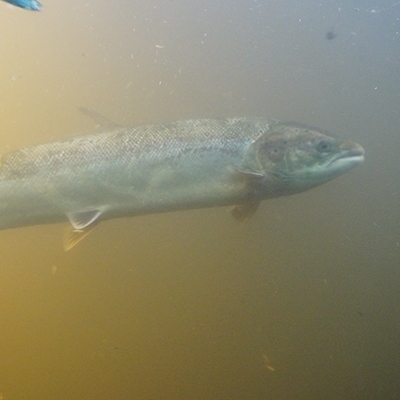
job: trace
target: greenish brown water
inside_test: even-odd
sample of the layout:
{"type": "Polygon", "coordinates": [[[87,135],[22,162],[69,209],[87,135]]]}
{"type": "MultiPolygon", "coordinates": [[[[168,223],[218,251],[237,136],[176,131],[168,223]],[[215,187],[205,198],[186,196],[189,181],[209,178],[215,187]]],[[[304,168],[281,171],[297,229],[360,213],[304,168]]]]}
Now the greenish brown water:
{"type": "Polygon", "coordinates": [[[339,132],[363,145],[366,150],[366,163],[327,185],[296,196],[264,202],[250,224],[240,227],[225,208],[116,220],[101,224],[90,236],[68,253],[62,252],[62,226],[40,226],[0,232],[0,392],[3,400],[104,399],[226,399],[367,400],[400,398],[400,193],[399,163],[400,137],[400,5],[394,1],[240,1],[126,0],[94,2],[43,0],[44,11],[36,14],[0,3],[0,36],[2,45],[0,76],[0,152],[51,140],[56,140],[93,128],[92,121],[77,111],[76,106],[90,107],[121,123],[142,123],[204,117],[267,116],[306,123],[339,132]],[[330,41],[325,36],[330,30],[337,35],[330,41]]]}

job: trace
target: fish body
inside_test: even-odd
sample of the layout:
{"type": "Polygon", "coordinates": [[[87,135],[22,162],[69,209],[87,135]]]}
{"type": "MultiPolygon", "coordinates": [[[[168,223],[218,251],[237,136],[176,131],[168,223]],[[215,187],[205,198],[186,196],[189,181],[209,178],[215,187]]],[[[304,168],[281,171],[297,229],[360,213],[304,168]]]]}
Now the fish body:
{"type": "Polygon", "coordinates": [[[30,10],[39,11],[42,9],[42,5],[37,1],[35,0],[2,0],[4,1],[15,6],[25,9],[30,10]]]}
{"type": "MultiPolygon", "coordinates": [[[[75,236],[82,236],[99,221],[107,219],[189,209],[233,205],[233,216],[239,220],[250,218],[262,200],[301,192],[333,179],[360,163],[365,155],[362,147],[350,141],[337,138],[319,129],[293,123],[284,123],[264,118],[233,118],[178,121],[172,123],[137,126],[120,126],[110,124],[105,130],[74,137],[67,140],[22,149],[3,155],[0,164],[0,229],[70,221],[75,236]]],[[[68,247],[77,239],[70,236],[68,247]]]]}

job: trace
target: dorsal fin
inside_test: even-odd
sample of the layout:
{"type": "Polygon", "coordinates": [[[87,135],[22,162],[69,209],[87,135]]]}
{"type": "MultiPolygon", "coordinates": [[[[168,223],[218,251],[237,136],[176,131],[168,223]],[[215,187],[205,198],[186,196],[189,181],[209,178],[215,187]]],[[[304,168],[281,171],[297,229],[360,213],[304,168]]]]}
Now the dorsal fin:
{"type": "Polygon", "coordinates": [[[78,110],[80,111],[84,114],[90,117],[97,125],[98,126],[102,128],[115,128],[121,126],[113,121],[93,110],[83,107],[78,106],[78,110]]]}

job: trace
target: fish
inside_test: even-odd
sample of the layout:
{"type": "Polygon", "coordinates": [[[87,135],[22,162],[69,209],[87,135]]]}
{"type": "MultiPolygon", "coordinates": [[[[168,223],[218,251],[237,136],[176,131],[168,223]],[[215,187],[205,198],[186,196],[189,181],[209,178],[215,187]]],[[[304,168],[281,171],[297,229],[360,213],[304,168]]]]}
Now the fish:
{"type": "Polygon", "coordinates": [[[39,11],[44,7],[36,0],[2,0],[4,1],[15,6],[25,9],[30,10],[39,11]]]}
{"type": "Polygon", "coordinates": [[[68,229],[64,236],[64,249],[69,250],[92,231],[101,221],[117,218],[212,207],[232,206],[232,216],[239,221],[247,221],[252,217],[263,200],[300,193],[334,179],[358,165],[364,160],[364,150],[360,145],[320,129],[293,122],[284,122],[262,117],[244,117],[213,119],[195,119],[143,125],[119,125],[91,110],[81,109],[101,125],[92,131],[55,142],[41,144],[7,153],[0,157],[0,229],[67,222],[68,229]]]}

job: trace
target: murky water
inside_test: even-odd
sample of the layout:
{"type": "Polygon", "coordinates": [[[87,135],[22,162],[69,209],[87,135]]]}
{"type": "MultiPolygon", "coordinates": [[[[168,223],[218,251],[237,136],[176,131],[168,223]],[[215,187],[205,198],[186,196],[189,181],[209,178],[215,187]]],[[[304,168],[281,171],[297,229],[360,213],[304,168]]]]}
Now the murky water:
{"type": "Polygon", "coordinates": [[[299,400],[400,399],[400,183],[399,172],[400,128],[400,5],[395,1],[242,1],[124,0],[95,2],[44,0],[42,12],[30,12],[0,3],[1,66],[0,71],[0,152],[66,137],[93,128],[93,122],[76,110],[78,106],[90,107],[121,123],[143,123],[192,118],[262,115],[307,123],[338,132],[364,145],[367,159],[362,166],[327,185],[296,196],[265,202],[249,224],[239,227],[226,208],[157,215],[105,222],[71,252],[62,252],[62,226],[40,226],[0,232],[1,255],[0,282],[0,391],[2,399],[294,399],[299,400]]]}

